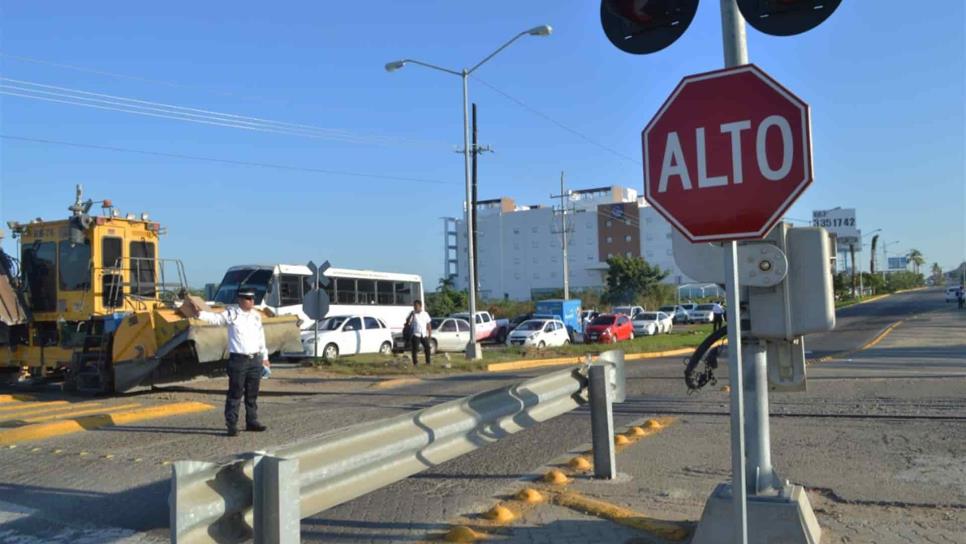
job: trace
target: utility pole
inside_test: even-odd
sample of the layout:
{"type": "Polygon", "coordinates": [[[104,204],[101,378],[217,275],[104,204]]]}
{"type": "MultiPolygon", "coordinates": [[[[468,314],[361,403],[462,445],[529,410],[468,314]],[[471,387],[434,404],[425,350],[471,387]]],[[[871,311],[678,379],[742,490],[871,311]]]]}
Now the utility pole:
{"type": "Polygon", "coordinates": [[[556,195],[551,194],[551,198],[560,198],[560,204],[559,209],[554,212],[560,216],[560,228],[559,232],[562,237],[563,296],[564,300],[569,300],[570,296],[569,285],[568,239],[568,232],[570,227],[567,221],[568,209],[568,202],[571,192],[565,189],[564,178],[564,172],[561,172],[560,179],[560,194],[556,195]]]}
{"type": "MultiPolygon", "coordinates": [[[[472,120],[470,152],[471,162],[471,204],[473,211],[471,223],[471,230],[473,254],[473,278],[476,283],[475,287],[478,292],[481,281],[478,271],[478,264],[477,249],[478,245],[477,210],[476,210],[478,199],[478,154],[485,152],[494,152],[489,146],[479,146],[478,141],[477,108],[476,103],[472,103],[472,120]]],[[[456,150],[461,154],[464,150],[456,150]]]]}

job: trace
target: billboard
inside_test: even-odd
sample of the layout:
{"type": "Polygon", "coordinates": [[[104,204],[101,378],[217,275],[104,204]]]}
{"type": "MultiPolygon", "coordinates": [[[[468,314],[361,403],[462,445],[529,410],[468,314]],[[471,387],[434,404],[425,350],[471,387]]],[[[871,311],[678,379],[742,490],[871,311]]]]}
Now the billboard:
{"type": "Polygon", "coordinates": [[[905,256],[899,256],[897,257],[888,257],[888,270],[892,271],[896,271],[905,270],[908,268],[908,258],[905,256]]]}
{"type": "Polygon", "coordinates": [[[860,239],[860,234],[857,226],[855,208],[835,208],[827,210],[813,210],[812,226],[824,228],[837,237],[840,249],[850,243],[857,244],[860,239]]]}

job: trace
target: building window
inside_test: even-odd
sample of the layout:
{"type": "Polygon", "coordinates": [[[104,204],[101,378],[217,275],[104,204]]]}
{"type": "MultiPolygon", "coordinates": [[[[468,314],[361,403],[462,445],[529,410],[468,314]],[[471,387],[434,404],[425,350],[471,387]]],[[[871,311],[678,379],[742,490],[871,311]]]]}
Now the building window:
{"type": "Polygon", "coordinates": [[[520,234],[519,233],[519,229],[518,228],[514,228],[513,230],[513,234],[516,235],[520,234]]]}
{"type": "Polygon", "coordinates": [[[672,235],[671,232],[669,232],[666,234],[666,238],[668,239],[671,239],[672,235]]]}
{"type": "Polygon", "coordinates": [[[668,249],[667,251],[666,249],[666,254],[669,256],[673,255],[673,251],[672,249],[668,249]]]}
{"type": "Polygon", "coordinates": [[[552,271],[550,273],[550,277],[551,279],[555,279],[556,277],[556,272],[552,271]]]}
{"type": "Polygon", "coordinates": [[[519,265],[520,263],[520,258],[518,257],[514,257],[514,263],[515,265],[519,265]]]}
{"type": "Polygon", "coordinates": [[[612,253],[608,253],[607,256],[608,260],[609,259],[613,257],[613,254],[612,253]]]}
{"type": "Polygon", "coordinates": [[[646,254],[647,257],[649,258],[653,258],[653,252],[651,251],[647,251],[646,254]]]}
{"type": "Polygon", "coordinates": [[[632,236],[630,235],[626,235],[625,237],[625,241],[627,242],[631,242],[632,240],[632,236]]]}
{"type": "Polygon", "coordinates": [[[629,258],[632,257],[632,252],[626,252],[625,256],[629,258]]]}
{"type": "Polygon", "coordinates": [[[538,233],[538,228],[539,227],[535,226],[531,228],[532,233],[538,233]]]}
{"type": "Polygon", "coordinates": [[[514,274],[514,278],[518,280],[521,278],[521,274],[519,272],[515,272],[514,274]]]}
{"type": "Polygon", "coordinates": [[[532,259],[532,263],[534,264],[538,264],[538,260],[537,256],[533,256],[532,259]]]}
{"type": "Polygon", "coordinates": [[[520,248],[519,242],[514,241],[514,248],[515,250],[519,250],[520,248]]]}
{"type": "Polygon", "coordinates": [[[535,248],[539,248],[539,244],[538,241],[534,240],[536,241],[532,241],[532,247],[535,248]]]}
{"type": "Polygon", "coordinates": [[[612,225],[612,221],[610,220],[606,220],[605,225],[607,227],[611,227],[612,225]]]}
{"type": "Polygon", "coordinates": [[[613,241],[612,237],[608,236],[606,239],[606,243],[612,243],[613,241]]]}
{"type": "Polygon", "coordinates": [[[590,262],[594,261],[594,259],[593,255],[587,255],[587,261],[591,261],[590,262]]]}
{"type": "Polygon", "coordinates": [[[539,273],[537,272],[535,272],[532,274],[532,278],[535,279],[539,279],[539,273]]]}
{"type": "Polygon", "coordinates": [[[653,220],[651,217],[647,217],[646,219],[646,223],[649,224],[651,224],[653,220]]]}

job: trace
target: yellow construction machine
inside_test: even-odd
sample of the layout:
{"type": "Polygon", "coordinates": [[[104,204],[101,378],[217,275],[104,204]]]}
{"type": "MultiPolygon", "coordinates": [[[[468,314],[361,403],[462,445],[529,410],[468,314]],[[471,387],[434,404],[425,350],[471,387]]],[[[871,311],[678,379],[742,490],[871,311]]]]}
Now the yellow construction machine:
{"type": "MultiPolygon", "coordinates": [[[[158,257],[158,243],[164,229],[146,215],[123,214],[108,200],[100,201],[101,215],[90,214],[95,201],[82,199],[82,188],[77,186],[75,202],[68,209],[72,214],[65,220],[46,221],[38,218],[27,223],[7,222],[13,237],[18,243],[19,261],[0,250],[0,379],[7,383],[63,379],[65,389],[93,393],[123,392],[139,385],[168,382],[202,374],[216,373],[224,367],[216,363],[227,358],[227,329],[183,317],[178,309],[189,292],[182,262],[158,257]]],[[[263,310],[263,321],[269,352],[301,351],[296,316],[275,316],[263,310]]]]}

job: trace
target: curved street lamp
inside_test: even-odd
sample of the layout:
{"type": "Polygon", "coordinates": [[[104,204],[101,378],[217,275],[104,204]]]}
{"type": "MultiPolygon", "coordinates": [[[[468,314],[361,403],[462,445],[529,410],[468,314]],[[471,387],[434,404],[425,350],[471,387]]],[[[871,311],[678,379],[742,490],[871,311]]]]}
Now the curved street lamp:
{"type": "Polygon", "coordinates": [[[411,59],[401,59],[385,64],[385,71],[394,72],[410,64],[421,66],[461,77],[462,82],[464,141],[463,151],[464,159],[466,202],[467,253],[469,289],[469,311],[470,341],[466,349],[466,357],[470,359],[480,359],[482,355],[477,340],[475,319],[476,307],[476,282],[473,259],[474,246],[472,227],[475,211],[472,207],[471,192],[471,182],[468,113],[468,93],[467,80],[469,75],[520,38],[526,36],[549,36],[552,32],[552,27],[548,25],[540,25],[519,33],[506,42],[469,69],[454,70],[417,60],[411,59]]]}

